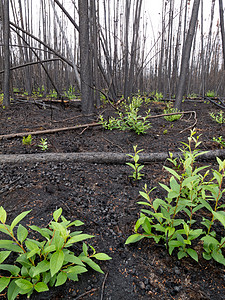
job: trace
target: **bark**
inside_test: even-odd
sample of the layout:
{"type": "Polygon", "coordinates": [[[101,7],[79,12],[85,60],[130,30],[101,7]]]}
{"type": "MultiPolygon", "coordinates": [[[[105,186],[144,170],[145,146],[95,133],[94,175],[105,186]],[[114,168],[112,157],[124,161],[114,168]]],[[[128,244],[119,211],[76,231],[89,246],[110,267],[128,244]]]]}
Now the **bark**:
{"type": "Polygon", "coordinates": [[[3,106],[8,107],[10,104],[10,58],[9,39],[10,30],[9,27],[9,0],[4,0],[3,21],[4,27],[3,25],[4,43],[4,91],[3,106]]]}
{"type": "MultiPolygon", "coordinates": [[[[133,159],[124,153],[104,152],[85,152],[83,153],[46,153],[30,154],[0,155],[0,163],[21,163],[21,164],[29,162],[35,163],[38,162],[60,162],[64,161],[69,162],[90,163],[109,164],[124,164],[128,162],[133,162],[133,159]]],[[[165,162],[166,159],[169,158],[169,154],[165,152],[160,153],[148,153],[139,155],[139,162],[143,164],[158,162],[165,162]]],[[[214,160],[218,157],[224,160],[225,156],[225,150],[212,150],[203,154],[196,159],[199,161],[210,160],[214,160]]],[[[180,157],[182,156],[182,152],[173,152],[173,158],[180,157]]]]}
{"type": "Polygon", "coordinates": [[[196,28],[198,15],[199,8],[200,4],[200,0],[194,0],[191,18],[189,26],[189,29],[187,34],[183,51],[182,55],[181,68],[179,81],[176,96],[175,106],[179,111],[181,108],[182,101],[184,94],[186,81],[186,77],[189,65],[190,56],[193,39],[196,28]]]}
{"type": "Polygon", "coordinates": [[[223,0],[219,0],[219,4],[220,18],[220,24],[221,30],[222,40],[223,52],[224,66],[224,70],[225,68],[225,37],[224,22],[224,17],[223,4],[223,0]]]}
{"type": "Polygon", "coordinates": [[[94,109],[93,93],[92,82],[92,65],[89,48],[89,16],[88,18],[89,0],[78,0],[79,16],[79,33],[80,55],[80,65],[81,87],[82,109],[82,114],[89,114],[93,113],[94,109]]]}

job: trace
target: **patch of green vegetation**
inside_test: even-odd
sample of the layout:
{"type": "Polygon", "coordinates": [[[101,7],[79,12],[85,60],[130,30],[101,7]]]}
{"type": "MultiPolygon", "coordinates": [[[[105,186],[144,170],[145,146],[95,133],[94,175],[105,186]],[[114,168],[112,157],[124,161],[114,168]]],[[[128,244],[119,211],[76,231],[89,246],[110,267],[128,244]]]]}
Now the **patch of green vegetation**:
{"type": "Polygon", "coordinates": [[[67,92],[64,92],[65,96],[69,98],[71,100],[76,98],[76,91],[75,87],[74,87],[71,85],[68,90],[67,92]]]}
{"type": "MultiPolygon", "coordinates": [[[[173,122],[179,120],[181,118],[182,114],[173,114],[175,115],[164,116],[164,120],[165,119],[168,121],[173,122]]],[[[168,108],[164,109],[164,114],[167,114],[179,112],[179,110],[176,110],[178,109],[172,107],[172,103],[169,102],[167,105],[167,107],[168,108]]]]}
{"type": "Polygon", "coordinates": [[[25,145],[31,145],[32,141],[32,136],[30,135],[29,134],[26,138],[25,135],[22,139],[22,144],[25,145]]]}
{"type": "Polygon", "coordinates": [[[213,141],[217,142],[220,146],[221,150],[223,148],[225,148],[225,141],[224,141],[222,136],[217,137],[219,138],[213,137],[213,141]]]}
{"type": "Polygon", "coordinates": [[[116,118],[112,117],[105,121],[102,115],[99,116],[100,121],[99,122],[103,127],[104,128],[108,130],[112,130],[116,129],[124,131],[125,130],[130,130],[134,131],[138,134],[144,134],[151,126],[151,125],[148,120],[148,118],[150,115],[150,110],[146,111],[146,116],[142,117],[144,116],[139,115],[139,110],[143,102],[143,99],[140,96],[134,97],[133,96],[132,100],[128,99],[128,101],[124,101],[121,105],[123,109],[123,113],[122,111],[117,111],[117,115],[118,115],[116,118]]]}
{"type": "MultiPolygon", "coordinates": [[[[164,168],[170,175],[170,180],[168,185],[160,183],[160,186],[166,191],[167,195],[165,198],[152,200],[150,194],[152,190],[148,190],[147,185],[144,186],[144,190],[139,193],[145,199],[137,203],[146,207],[142,209],[134,229],[135,233],[126,239],[126,244],[134,243],[139,241],[144,238],[153,239],[156,243],[163,242],[170,255],[175,251],[179,259],[190,257],[196,261],[199,259],[199,254],[196,250],[193,244],[201,242],[203,243],[202,255],[204,259],[209,260],[213,259],[219,263],[225,265],[224,249],[225,245],[225,236],[221,238],[215,230],[215,221],[225,227],[225,204],[223,204],[222,196],[225,192],[225,189],[222,188],[225,175],[225,162],[217,158],[218,166],[218,170],[211,169],[207,166],[200,167],[196,166],[196,158],[203,154],[198,148],[200,144],[199,137],[195,138],[196,131],[191,131],[191,135],[188,139],[188,143],[183,143],[182,157],[180,157],[179,172],[177,172],[173,169],[165,166],[164,168]],[[211,173],[210,180],[206,180],[210,172],[211,173]],[[200,217],[202,222],[197,221],[200,217]],[[206,215],[204,210],[208,212],[206,215]]],[[[177,160],[170,157],[170,161],[177,167],[177,160]]]]}
{"type": "Polygon", "coordinates": [[[207,91],[206,96],[208,97],[212,97],[213,99],[216,95],[216,92],[214,90],[210,91],[211,90],[207,91]]]}
{"type": "Polygon", "coordinates": [[[97,253],[93,247],[83,242],[81,254],[76,245],[77,243],[94,237],[93,235],[83,234],[82,231],[75,231],[71,232],[71,226],[79,227],[84,223],[78,220],[71,222],[62,216],[62,209],[60,208],[53,213],[53,219],[46,228],[40,228],[33,225],[28,227],[41,237],[39,239],[29,238],[27,228],[19,224],[31,211],[26,211],[21,213],[12,221],[11,225],[6,224],[7,214],[3,207],[0,207],[0,231],[7,235],[8,239],[4,240],[0,240],[0,248],[5,250],[0,251],[0,270],[3,271],[0,280],[0,292],[7,290],[7,298],[11,300],[15,299],[19,294],[25,295],[29,298],[35,290],[37,293],[48,291],[50,287],[63,285],[68,280],[79,281],[78,276],[88,271],[87,266],[100,273],[104,273],[99,266],[94,260],[107,260],[111,259],[106,253],[97,253]],[[3,262],[11,255],[15,261],[11,264],[3,262]]]}
{"type": "Polygon", "coordinates": [[[220,112],[216,114],[212,112],[212,113],[209,114],[213,120],[219,124],[224,124],[225,122],[224,112],[222,111],[220,111],[220,112]]]}

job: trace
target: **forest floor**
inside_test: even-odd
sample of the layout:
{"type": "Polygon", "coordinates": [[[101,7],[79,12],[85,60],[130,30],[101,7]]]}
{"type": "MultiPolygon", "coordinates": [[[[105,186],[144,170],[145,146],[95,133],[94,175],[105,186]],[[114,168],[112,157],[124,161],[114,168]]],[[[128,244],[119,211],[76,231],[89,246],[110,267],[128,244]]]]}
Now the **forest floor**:
{"type": "MultiPolygon", "coordinates": [[[[164,193],[158,182],[168,183],[169,175],[163,168],[167,161],[146,164],[141,172],[145,175],[136,183],[129,177],[131,170],[129,166],[121,164],[60,162],[50,162],[0,163],[0,204],[7,210],[9,222],[23,211],[33,209],[24,221],[29,225],[46,226],[52,218],[52,214],[57,208],[62,207],[64,216],[70,220],[80,220],[84,222],[82,229],[84,233],[96,235],[89,243],[99,252],[103,252],[111,256],[112,260],[99,262],[105,274],[101,274],[91,270],[81,276],[78,282],[69,281],[64,285],[57,288],[53,288],[51,292],[32,295],[31,299],[86,299],[97,300],[176,299],[225,299],[225,276],[224,267],[214,261],[207,261],[200,257],[198,263],[190,258],[178,260],[174,252],[171,257],[164,246],[156,243],[152,240],[145,240],[129,245],[125,245],[126,238],[133,233],[133,228],[140,212],[140,206],[136,202],[141,199],[139,193],[147,183],[148,188],[157,187],[152,193],[152,197],[163,197],[164,193]]],[[[106,152],[133,153],[133,145],[138,145],[138,149],[143,149],[143,153],[172,152],[178,151],[182,146],[180,142],[186,142],[191,130],[185,130],[196,121],[188,115],[184,115],[182,119],[172,123],[167,121],[163,118],[152,119],[152,126],[145,135],[138,135],[133,132],[125,132],[105,130],[101,127],[91,127],[50,134],[32,135],[32,145],[22,145],[22,138],[0,139],[0,154],[20,154],[41,153],[40,138],[47,138],[49,153],[96,152],[106,152]]],[[[63,108],[60,104],[54,104],[52,109],[26,103],[13,103],[9,109],[0,109],[0,135],[74,126],[87,123],[87,118],[82,117],[80,109],[70,104],[63,108]]],[[[225,138],[224,125],[219,125],[209,116],[209,112],[218,112],[219,108],[209,103],[194,101],[183,103],[183,111],[192,110],[196,111],[197,120],[196,129],[202,143],[200,149],[205,150],[219,149],[218,144],[212,141],[213,137],[221,136],[225,138]]],[[[151,108],[151,115],[161,114],[166,105],[162,102],[152,102],[147,105],[151,108]]],[[[114,113],[111,107],[104,107],[98,110],[106,115],[114,113]]],[[[217,169],[217,164],[214,160],[200,163],[217,169]]]]}

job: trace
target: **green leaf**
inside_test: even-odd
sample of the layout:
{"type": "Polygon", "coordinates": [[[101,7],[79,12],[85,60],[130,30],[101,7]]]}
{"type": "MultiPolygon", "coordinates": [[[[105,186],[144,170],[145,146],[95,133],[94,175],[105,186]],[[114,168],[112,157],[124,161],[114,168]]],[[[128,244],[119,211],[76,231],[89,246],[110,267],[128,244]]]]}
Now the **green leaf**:
{"type": "Polygon", "coordinates": [[[178,258],[179,260],[183,258],[183,257],[187,257],[187,256],[186,252],[185,252],[181,250],[182,251],[179,251],[177,255],[178,255],[178,258]]]}
{"type": "Polygon", "coordinates": [[[81,226],[85,224],[81,221],[77,220],[76,220],[72,222],[66,227],[75,226],[81,226]]]}
{"type": "Polygon", "coordinates": [[[65,246],[66,247],[70,246],[74,243],[85,240],[91,238],[95,237],[92,235],[84,234],[80,234],[75,236],[74,236],[68,240],[65,246]]]}
{"type": "Polygon", "coordinates": [[[49,289],[46,283],[42,282],[38,282],[38,283],[34,285],[34,289],[38,292],[41,293],[39,292],[44,292],[49,290],[49,289]]]}
{"type": "Polygon", "coordinates": [[[165,169],[175,177],[179,180],[180,180],[180,175],[177,175],[179,174],[172,169],[168,167],[164,166],[164,170],[165,169]]]}
{"type": "Polygon", "coordinates": [[[86,256],[88,256],[88,247],[84,242],[83,244],[83,248],[82,246],[83,252],[85,255],[86,256]]]}
{"type": "Polygon", "coordinates": [[[49,270],[50,269],[50,265],[49,261],[45,260],[44,260],[40,262],[39,262],[35,268],[33,275],[33,277],[34,277],[39,274],[42,273],[43,273],[49,270]]]}
{"type": "Polygon", "coordinates": [[[0,293],[7,287],[10,281],[10,278],[2,277],[0,279],[0,293]]]}
{"type": "Polygon", "coordinates": [[[5,224],[7,216],[7,214],[3,207],[1,205],[0,210],[0,223],[1,221],[4,225],[5,224]]]}
{"type": "Polygon", "coordinates": [[[193,249],[189,248],[188,247],[187,252],[189,255],[190,256],[196,261],[198,262],[198,256],[197,252],[193,249]]]}
{"type": "Polygon", "coordinates": [[[213,212],[214,217],[220,221],[225,228],[225,212],[221,211],[217,211],[219,212],[213,212]]]}
{"type": "Polygon", "coordinates": [[[60,208],[54,212],[53,215],[54,220],[57,222],[62,213],[62,208],[60,208]]]}
{"type": "MultiPolygon", "coordinates": [[[[84,266],[84,265],[81,260],[81,259],[72,254],[65,254],[64,259],[65,262],[68,262],[83,266],[84,266]]],[[[84,254],[86,255],[85,252],[84,254]]]]}
{"type": "MultiPolygon", "coordinates": [[[[67,267],[66,273],[67,271],[67,274],[71,273],[78,274],[76,275],[81,274],[87,272],[87,269],[85,267],[81,266],[73,266],[68,268],[67,267]]],[[[81,257],[82,261],[84,258],[85,262],[86,263],[90,265],[88,266],[92,266],[88,263],[93,262],[95,264],[91,259],[85,256],[83,256],[81,257]]],[[[98,266],[97,263],[96,265],[98,266]]]]}
{"type": "Polygon", "coordinates": [[[43,229],[38,227],[34,225],[29,226],[31,229],[39,233],[44,237],[48,239],[50,239],[50,235],[49,234],[46,230],[47,229],[43,229]]]}
{"type": "Polygon", "coordinates": [[[6,258],[10,255],[11,251],[1,251],[0,254],[0,264],[4,262],[6,258]]]}
{"type": "Polygon", "coordinates": [[[8,264],[0,264],[0,270],[4,270],[8,271],[13,275],[15,276],[19,274],[20,270],[20,268],[16,266],[8,264]]]}
{"type": "Polygon", "coordinates": [[[10,300],[14,300],[16,298],[20,291],[20,289],[16,283],[16,279],[15,279],[11,281],[8,288],[7,294],[7,298],[10,300]]]}
{"type": "Polygon", "coordinates": [[[10,226],[5,224],[3,225],[4,224],[0,224],[0,231],[10,236],[11,238],[10,227],[10,226]]]}
{"type": "Polygon", "coordinates": [[[27,214],[30,213],[31,209],[30,211],[27,211],[23,212],[16,217],[11,224],[10,228],[11,232],[12,232],[12,231],[17,224],[25,217],[26,217],[27,214]]]}
{"type": "MultiPolygon", "coordinates": [[[[79,257],[80,257],[82,261],[89,265],[91,268],[100,273],[104,274],[104,273],[101,269],[99,265],[93,261],[88,257],[80,255],[79,257]]],[[[75,267],[71,267],[74,268],[79,267],[77,266],[75,267]]],[[[83,269],[85,269],[84,267],[83,269]]]]}
{"type": "Polygon", "coordinates": [[[16,285],[22,290],[26,291],[27,292],[33,289],[33,285],[30,281],[23,279],[17,279],[16,281],[16,285]]]}
{"type": "Polygon", "coordinates": [[[137,233],[138,234],[134,234],[128,237],[125,243],[126,244],[134,243],[139,241],[145,237],[145,236],[142,235],[137,233]]]}
{"type": "Polygon", "coordinates": [[[28,232],[27,230],[23,225],[19,224],[17,231],[17,238],[21,244],[22,242],[23,244],[23,241],[27,238],[28,232]]]}
{"type": "Polygon", "coordinates": [[[96,258],[98,260],[108,260],[113,259],[106,254],[104,253],[98,253],[92,256],[92,257],[96,258]]]}
{"type": "Polygon", "coordinates": [[[51,256],[50,263],[50,268],[51,276],[53,277],[61,268],[63,264],[64,258],[64,254],[62,250],[58,251],[57,251],[51,256]]]}
{"type": "Polygon", "coordinates": [[[67,273],[63,272],[60,272],[57,277],[57,280],[55,286],[59,286],[64,284],[66,282],[67,278],[67,273]]]}

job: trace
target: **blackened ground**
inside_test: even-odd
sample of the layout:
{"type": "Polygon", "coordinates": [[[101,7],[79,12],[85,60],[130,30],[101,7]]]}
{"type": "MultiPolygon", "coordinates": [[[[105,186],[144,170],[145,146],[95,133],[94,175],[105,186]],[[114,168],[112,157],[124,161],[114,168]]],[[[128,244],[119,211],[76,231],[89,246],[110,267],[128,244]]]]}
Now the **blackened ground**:
{"type": "MultiPolygon", "coordinates": [[[[157,187],[152,193],[152,197],[164,197],[164,192],[159,188],[158,182],[168,183],[169,176],[163,169],[163,163],[154,163],[146,165],[143,170],[144,175],[143,179],[135,183],[129,178],[131,171],[129,167],[125,165],[93,164],[82,163],[34,163],[16,165],[0,164],[0,204],[7,210],[9,222],[22,211],[32,209],[31,213],[27,216],[24,222],[28,225],[46,226],[52,218],[52,214],[55,209],[62,207],[64,216],[71,220],[79,219],[85,223],[82,227],[83,232],[96,235],[90,242],[98,252],[104,252],[111,256],[112,260],[99,263],[104,271],[104,275],[91,271],[82,275],[79,282],[68,282],[63,286],[46,293],[32,295],[32,299],[101,299],[114,300],[121,299],[125,300],[148,299],[225,299],[225,278],[224,267],[212,261],[205,261],[200,256],[199,263],[189,259],[184,259],[180,261],[175,256],[169,256],[163,245],[156,245],[152,240],[144,240],[133,245],[125,246],[126,238],[131,234],[141,208],[137,203],[140,198],[139,193],[145,184],[150,188],[157,187]]],[[[49,146],[48,152],[74,152],[97,151],[132,152],[133,146],[137,144],[139,149],[144,149],[144,152],[157,152],[174,151],[181,147],[180,141],[186,142],[189,135],[189,131],[180,132],[195,122],[186,116],[182,120],[172,123],[162,119],[153,119],[152,127],[145,136],[129,132],[107,131],[100,128],[92,128],[49,135],[33,136],[33,146],[23,146],[21,138],[0,141],[0,154],[23,153],[33,153],[41,151],[38,145],[40,138],[47,138],[49,146]]],[[[43,110],[31,104],[15,104],[8,110],[0,110],[0,134],[72,126],[86,122],[80,115],[78,109],[70,106],[63,110],[60,106],[54,110],[52,120],[50,109],[43,110]]],[[[211,120],[209,111],[217,112],[217,108],[205,103],[191,102],[184,105],[184,110],[196,110],[198,122],[196,126],[198,134],[201,134],[202,149],[209,150],[218,146],[211,141],[213,137],[223,136],[225,138],[224,128],[211,120]]],[[[165,106],[161,103],[151,103],[152,114],[160,114],[165,106]]],[[[217,168],[215,162],[204,162],[212,168],[217,168]]],[[[112,113],[106,110],[105,114],[112,113]]],[[[195,245],[197,250],[200,245],[195,245]]]]}

